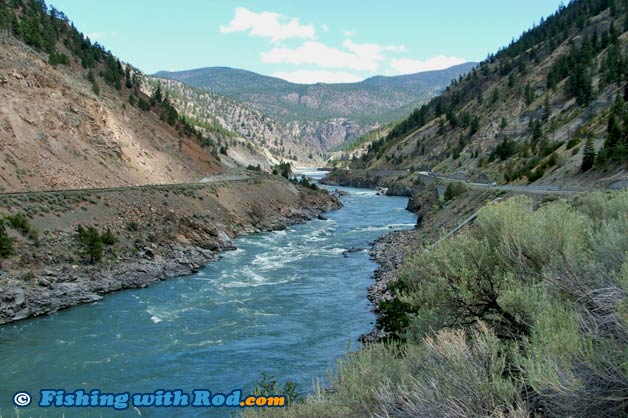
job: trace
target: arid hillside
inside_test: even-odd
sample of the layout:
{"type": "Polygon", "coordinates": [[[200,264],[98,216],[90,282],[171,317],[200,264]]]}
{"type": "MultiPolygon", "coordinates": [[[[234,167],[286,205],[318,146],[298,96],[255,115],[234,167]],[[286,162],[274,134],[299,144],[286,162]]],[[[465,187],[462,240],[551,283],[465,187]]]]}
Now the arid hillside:
{"type": "Polygon", "coordinates": [[[100,95],[96,96],[87,80],[75,76],[76,69],[63,66],[54,68],[45,61],[45,57],[15,39],[5,39],[0,46],[0,185],[6,191],[114,186],[120,185],[195,181],[208,174],[220,171],[220,164],[205,151],[195,137],[185,137],[159,119],[157,115],[123,103],[121,93],[105,86],[100,86],[100,95]]]}
{"type": "Polygon", "coordinates": [[[509,183],[536,183],[559,186],[564,183],[580,186],[605,185],[626,178],[626,151],[628,144],[628,86],[628,24],[626,3],[617,1],[580,0],[572,2],[522,35],[517,41],[493,54],[465,76],[454,81],[444,93],[415,111],[407,118],[370,145],[368,154],[356,155],[352,165],[354,169],[382,170],[401,169],[453,174],[473,180],[509,183]]]}
{"type": "Polygon", "coordinates": [[[140,92],[136,70],[128,64],[123,65],[100,45],[91,43],[59,12],[39,9],[36,2],[25,2],[14,8],[5,4],[0,7],[0,29],[4,24],[0,37],[0,188],[5,191],[118,186],[124,185],[196,181],[209,174],[223,171],[218,156],[201,143],[199,133],[172,114],[169,103],[156,103],[140,92]],[[2,22],[2,15],[13,16],[2,22]]]}

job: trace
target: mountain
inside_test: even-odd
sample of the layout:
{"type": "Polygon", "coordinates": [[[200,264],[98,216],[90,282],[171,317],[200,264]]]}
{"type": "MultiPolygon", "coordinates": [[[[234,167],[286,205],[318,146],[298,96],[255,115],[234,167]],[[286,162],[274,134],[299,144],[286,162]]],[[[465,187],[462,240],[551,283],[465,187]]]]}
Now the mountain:
{"type": "Polygon", "coordinates": [[[203,144],[201,134],[179,117],[178,113],[168,102],[148,97],[141,90],[141,74],[129,64],[124,64],[97,43],[92,43],[76,29],[63,13],[36,0],[15,0],[0,3],[0,158],[3,162],[0,169],[0,187],[6,191],[15,191],[66,188],[101,187],[140,184],[197,181],[204,176],[225,170],[216,153],[203,144]]]}
{"type": "Polygon", "coordinates": [[[594,184],[607,185],[623,176],[628,154],[628,110],[625,103],[628,98],[628,20],[626,16],[627,3],[608,0],[578,0],[571,3],[526,32],[516,41],[492,55],[465,76],[455,81],[440,95],[421,107],[369,145],[368,153],[354,160],[351,165],[354,169],[432,170],[436,172],[499,182],[561,184],[568,180],[571,184],[585,186],[594,184]]]}
{"type": "Polygon", "coordinates": [[[425,72],[409,75],[389,77],[376,76],[357,83],[328,84],[320,83],[310,85],[292,83],[278,78],[265,76],[248,71],[223,67],[204,68],[186,71],[174,72],[161,71],[154,75],[158,77],[175,79],[191,86],[235,98],[252,104],[269,114],[289,120],[300,119],[324,120],[333,117],[363,119],[367,120],[379,115],[384,115],[405,105],[418,102],[443,89],[455,78],[474,67],[475,63],[466,63],[443,70],[425,72]],[[365,104],[375,106],[366,111],[365,104]]]}
{"type": "Polygon", "coordinates": [[[311,85],[291,83],[277,78],[265,76],[248,71],[221,67],[175,72],[157,72],[154,77],[173,79],[194,87],[233,98],[248,104],[283,123],[288,132],[300,139],[303,144],[319,150],[328,150],[360,136],[383,123],[398,119],[406,112],[408,107],[423,103],[443,90],[451,81],[473,68],[475,63],[466,63],[448,69],[394,77],[374,77],[359,83],[333,84],[320,83],[311,85]]]}
{"type": "Polygon", "coordinates": [[[282,160],[292,160],[298,162],[320,163],[321,158],[299,143],[285,128],[281,123],[250,106],[231,98],[199,89],[193,88],[181,82],[175,80],[145,76],[143,85],[146,91],[150,96],[158,87],[168,97],[170,101],[187,120],[213,142],[218,143],[225,142],[231,145],[228,150],[229,155],[235,153],[234,145],[243,144],[248,150],[254,150],[264,158],[251,161],[250,165],[259,164],[263,167],[268,168],[282,160]]]}

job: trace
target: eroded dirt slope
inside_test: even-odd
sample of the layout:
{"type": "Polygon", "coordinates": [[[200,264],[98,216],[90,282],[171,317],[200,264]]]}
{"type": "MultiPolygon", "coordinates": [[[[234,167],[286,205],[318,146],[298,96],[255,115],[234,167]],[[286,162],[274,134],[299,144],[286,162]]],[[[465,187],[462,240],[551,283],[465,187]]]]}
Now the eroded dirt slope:
{"type": "Polygon", "coordinates": [[[42,55],[14,39],[0,39],[0,189],[11,191],[114,186],[195,181],[206,175],[221,171],[220,163],[203,148],[195,138],[183,136],[165,123],[153,112],[146,112],[128,104],[124,89],[120,92],[102,83],[99,96],[93,93],[91,86],[82,74],[85,70],[74,62],[69,66],[51,67],[42,55]]]}

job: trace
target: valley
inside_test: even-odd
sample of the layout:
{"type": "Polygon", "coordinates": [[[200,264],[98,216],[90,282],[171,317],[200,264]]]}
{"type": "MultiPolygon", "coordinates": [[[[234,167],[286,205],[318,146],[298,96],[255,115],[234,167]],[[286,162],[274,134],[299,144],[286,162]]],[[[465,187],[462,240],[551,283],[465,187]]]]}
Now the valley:
{"type": "MultiPolygon", "coordinates": [[[[485,5],[407,5],[399,9],[363,5],[359,20],[346,3],[293,3],[276,6],[288,14],[215,3],[204,25],[192,25],[205,2],[180,5],[128,3],[123,10],[104,2],[73,21],[56,7],[41,0],[0,1],[0,374],[0,418],[73,416],[74,410],[39,407],[35,398],[45,389],[152,393],[161,388],[287,397],[286,408],[213,408],[211,416],[253,418],[487,418],[628,417],[628,2],[624,0],[571,0],[520,33],[511,33],[517,5],[496,4],[489,12],[493,27],[478,28],[485,5]],[[460,63],[461,46],[489,45],[483,31],[514,37],[478,62],[460,63]],[[263,74],[311,74],[312,84],[295,83],[263,74]],[[228,67],[245,53],[253,71],[228,67]],[[35,402],[21,405],[15,396],[26,393],[35,402]],[[294,16],[309,9],[312,23],[294,16]],[[363,81],[322,83],[318,78],[363,81]],[[123,56],[151,70],[147,74],[123,56]],[[159,68],[196,69],[162,72],[159,68]]],[[[207,417],[207,410],[191,408],[167,409],[141,406],[114,413],[122,416],[207,417]]],[[[77,415],[111,416],[113,410],[98,408],[77,415]]],[[[70,3],[74,10],[84,12],[84,3],[70,3]]]]}
{"type": "Polygon", "coordinates": [[[176,80],[197,89],[230,97],[247,104],[269,116],[285,132],[303,146],[318,153],[323,154],[365,134],[384,124],[401,118],[412,108],[426,102],[445,88],[451,81],[474,67],[476,63],[465,63],[447,69],[402,76],[391,77],[377,76],[354,84],[321,84],[307,85],[291,83],[280,79],[265,76],[242,70],[227,68],[208,68],[177,72],[157,72],[154,77],[176,80]]]}

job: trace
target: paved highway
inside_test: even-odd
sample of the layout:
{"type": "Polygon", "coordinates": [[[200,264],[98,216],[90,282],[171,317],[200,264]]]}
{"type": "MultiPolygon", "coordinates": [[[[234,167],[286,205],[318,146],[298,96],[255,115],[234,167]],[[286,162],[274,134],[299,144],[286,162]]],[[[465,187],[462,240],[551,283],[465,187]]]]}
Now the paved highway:
{"type": "Polygon", "coordinates": [[[501,185],[482,183],[473,182],[431,172],[421,171],[417,175],[427,178],[462,182],[471,186],[483,188],[488,188],[507,191],[534,193],[577,193],[591,191],[595,189],[589,189],[578,187],[569,186],[565,187],[549,185],[501,185]]]}

